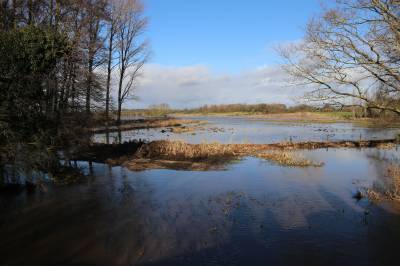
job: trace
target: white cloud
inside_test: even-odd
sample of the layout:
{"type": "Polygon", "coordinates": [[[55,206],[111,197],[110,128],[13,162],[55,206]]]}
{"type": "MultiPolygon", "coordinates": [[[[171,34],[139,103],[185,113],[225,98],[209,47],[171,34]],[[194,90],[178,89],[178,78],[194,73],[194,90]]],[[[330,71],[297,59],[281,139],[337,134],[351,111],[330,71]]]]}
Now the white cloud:
{"type": "Polygon", "coordinates": [[[164,66],[155,64],[148,64],[144,69],[140,84],[135,94],[139,97],[139,102],[127,102],[125,107],[136,108],[142,108],[152,104],[167,103],[171,106],[177,108],[194,107],[206,104],[249,103],[278,103],[293,104],[296,97],[302,95],[302,92],[292,87],[288,87],[286,81],[287,77],[283,70],[278,66],[274,67],[263,67],[237,74],[226,74],[214,73],[205,66],[198,65],[183,67],[164,66]]]}

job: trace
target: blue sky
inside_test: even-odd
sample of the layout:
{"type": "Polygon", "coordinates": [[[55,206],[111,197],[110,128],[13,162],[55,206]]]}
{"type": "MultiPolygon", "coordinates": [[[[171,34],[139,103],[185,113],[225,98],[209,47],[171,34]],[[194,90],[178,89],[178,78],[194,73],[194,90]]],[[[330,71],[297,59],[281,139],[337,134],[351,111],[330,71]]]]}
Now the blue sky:
{"type": "Polygon", "coordinates": [[[148,34],[152,44],[153,54],[152,62],[159,64],[180,66],[191,65],[205,65],[216,71],[224,71],[235,72],[263,65],[269,65],[278,63],[279,59],[271,48],[278,43],[299,40],[302,36],[302,29],[309,18],[319,10],[319,0],[289,0],[284,1],[270,0],[249,0],[245,1],[231,0],[145,0],[146,8],[150,23],[148,34]]]}
{"type": "Polygon", "coordinates": [[[273,48],[282,43],[288,43],[301,41],[304,29],[309,19],[320,12],[320,0],[249,0],[245,1],[231,0],[143,0],[149,20],[149,27],[146,34],[150,41],[152,49],[151,61],[145,67],[142,79],[136,93],[140,100],[127,105],[133,108],[143,108],[153,104],[167,103],[176,108],[191,107],[207,104],[246,103],[279,103],[294,104],[302,93],[298,88],[289,88],[286,81],[288,77],[281,68],[279,58],[273,48]]]}

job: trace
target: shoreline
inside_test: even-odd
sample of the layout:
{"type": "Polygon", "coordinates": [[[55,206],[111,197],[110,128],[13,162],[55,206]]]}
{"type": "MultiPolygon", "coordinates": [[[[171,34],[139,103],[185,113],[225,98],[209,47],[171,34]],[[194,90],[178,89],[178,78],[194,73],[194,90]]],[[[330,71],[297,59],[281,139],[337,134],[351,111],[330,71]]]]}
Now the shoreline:
{"type": "Polygon", "coordinates": [[[235,113],[172,113],[168,116],[179,118],[202,117],[225,117],[230,118],[234,117],[239,118],[244,118],[263,121],[285,123],[333,123],[351,123],[361,125],[367,127],[378,127],[376,126],[385,127],[400,128],[400,121],[396,121],[390,120],[385,121],[381,119],[375,118],[358,118],[344,117],[343,114],[341,116],[336,113],[310,112],[277,113],[272,114],[252,113],[237,112],[235,113]]]}

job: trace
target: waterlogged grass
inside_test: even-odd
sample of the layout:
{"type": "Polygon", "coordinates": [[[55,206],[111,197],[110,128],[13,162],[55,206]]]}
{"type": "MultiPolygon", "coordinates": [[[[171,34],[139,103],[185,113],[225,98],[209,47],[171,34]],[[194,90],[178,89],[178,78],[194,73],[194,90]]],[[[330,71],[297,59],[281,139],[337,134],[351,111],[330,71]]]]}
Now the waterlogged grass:
{"type": "Polygon", "coordinates": [[[138,145],[137,149],[131,149],[129,153],[120,152],[119,156],[109,157],[106,162],[113,165],[129,165],[133,170],[155,169],[155,168],[172,169],[213,169],[212,164],[221,165],[248,156],[252,156],[271,161],[283,166],[298,167],[322,167],[324,163],[310,160],[301,155],[298,151],[305,150],[327,148],[370,148],[374,147],[383,149],[387,149],[395,147],[395,140],[346,141],[306,142],[286,142],[267,144],[223,144],[216,142],[212,143],[190,144],[183,141],[176,141],[160,140],[138,145]]]}
{"type": "Polygon", "coordinates": [[[365,194],[369,200],[376,201],[387,200],[391,200],[400,201],[400,165],[396,163],[392,163],[387,166],[383,175],[384,183],[378,186],[374,186],[371,188],[365,188],[365,194]]]}
{"type": "Polygon", "coordinates": [[[152,168],[164,168],[194,170],[221,169],[226,163],[230,163],[245,156],[252,156],[268,160],[283,166],[298,167],[322,167],[323,163],[311,161],[296,153],[282,149],[266,145],[244,144],[230,144],[212,143],[190,144],[180,141],[156,141],[143,145],[136,153],[133,158],[125,160],[124,165],[134,170],[142,170],[152,168]]]}
{"type": "Polygon", "coordinates": [[[297,167],[321,167],[325,164],[322,162],[315,162],[311,160],[307,159],[302,155],[297,154],[297,153],[285,151],[272,151],[274,152],[262,153],[257,155],[257,157],[270,161],[282,166],[297,167]]]}
{"type": "Polygon", "coordinates": [[[400,165],[396,164],[392,164],[387,168],[387,172],[386,174],[391,180],[391,187],[389,191],[388,192],[389,197],[396,200],[400,200],[400,165]]]}
{"type": "Polygon", "coordinates": [[[142,146],[136,155],[142,158],[157,158],[180,159],[185,159],[198,160],[214,158],[219,158],[234,157],[238,155],[238,151],[235,147],[231,145],[227,145],[219,143],[211,143],[191,144],[181,141],[155,141],[148,144],[142,146]]]}

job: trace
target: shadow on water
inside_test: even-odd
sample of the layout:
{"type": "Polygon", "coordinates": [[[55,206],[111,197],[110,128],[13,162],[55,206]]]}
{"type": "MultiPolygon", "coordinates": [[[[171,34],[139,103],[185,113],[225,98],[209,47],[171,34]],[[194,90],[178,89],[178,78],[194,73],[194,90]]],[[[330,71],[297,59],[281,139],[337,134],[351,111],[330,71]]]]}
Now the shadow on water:
{"type": "Polygon", "coordinates": [[[240,210],[236,210],[229,218],[233,219],[232,225],[226,228],[221,234],[229,235],[229,239],[213,246],[184,252],[175,257],[170,257],[159,261],[143,263],[143,265],[356,265],[396,265],[398,258],[398,248],[397,244],[400,238],[400,230],[398,226],[400,222],[399,216],[389,212],[378,206],[369,204],[354,213],[354,206],[348,205],[345,201],[333,194],[324,192],[325,198],[331,205],[337,207],[332,211],[324,210],[305,216],[305,225],[292,227],[282,224],[281,218],[277,217],[273,210],[267,209],[263,211],[264,218],[260,220],[247,214],[252,210],[247,206],[243,206],[240,210]]]}
{"type": "MultiPolygon", "coordinates": [[[[323,168],[287,168],[274,165],[255,158],[246,158],[226,171],[188,172],[165,170],[154,170],[135,172],[119,167],[112,167],[94,163],[91,167],[86,166],[87,171],[92,171],[93,178],[75,186],[50,188],[48,193],[21,193],[17,195],[0,195],[0,265],[89,265],[356,265],[395,265],[397,261],[397,247],[400,240],[400,223],[399,206],[392,203],[372,203],[365,199],[358,201],[352,198],[352,192],[358,185],[371,184],[379,178],[379,170],[370,155],[375,153],[374,149],[361,150],[318,150],[307,153],[327,162],[323,168]]],[[[386,155],[394,155],[396,151],[388,151],[386,155]]]]}

